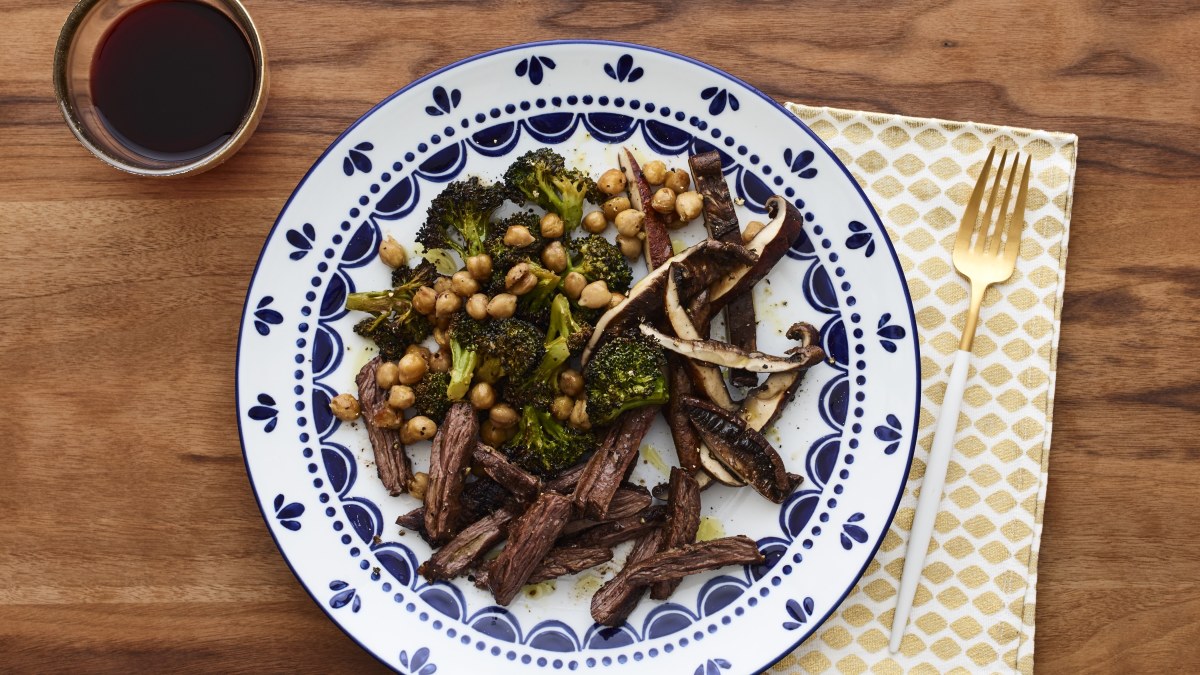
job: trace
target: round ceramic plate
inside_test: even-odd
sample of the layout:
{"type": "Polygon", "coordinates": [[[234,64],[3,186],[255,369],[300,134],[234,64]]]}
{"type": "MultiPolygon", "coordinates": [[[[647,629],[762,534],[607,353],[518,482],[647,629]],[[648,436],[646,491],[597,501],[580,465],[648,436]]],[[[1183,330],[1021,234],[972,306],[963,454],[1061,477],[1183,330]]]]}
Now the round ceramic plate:
{"type": "MultiPolygon", "coordinates": [[[[727,74],[678,55],[635,45],[593,42],[547,42],[510,47],[462,61],[412,83],[368,112],[336,140],[299,183],[268,236],[248,292],[238,347],[237,404],[246,465],[269,529],[296,576],[324,611],[352,638],[390,667],[405,673],[600,671],[728,675],[758,671],[785,655],[818,626],[849,593],[888,530],[910,466],[919,404],[919,358],[910,300],[886,231],[847,171],[810,130],[763,94],[727,74]],[[328,399],[353,387],[353,376],[374,352],[350,329],[357,318],[343,310],[347,292],[386,288],[389,272],[374,256],[381,238],[390,234],[409,245],[431,199],[447,182],[475,175],[496,180],[516,155],[546,145],[595,174],[615,164],[616,150],[624,144],[642,157],[685,167],[688,154],[718,149],[743,222],[763,217],[765,200],[780,193],[803,211],[806,231],[756,291],[760,348],[778,353],[788,346],[781,333],[799,319],[820,326],[829,362],[809,370],[799,394],[768,436],[804,484],[780,507],[749,490],[717,486],[702,494],[706,530],[754,537],[768,562],[689,577],[667,602],[644,600],[621,628],[595,626],[588,613],[591,594],[619,565],[625,550],[609,565],[532,589],[504,608],[466,580],[428,584],[415,571],[431,551],[418,536],[402,534],[395,518],[419,505],[410,496],[388,497],[378,479],[365,429],[330,416],[328,399]]],[[[649,436],[634,478],[650,486],[661,481],[675,454],[662,421],[649,436]]],[[[409,447],[416,469],[425,469],[429,443],[409,447]]],[[[674,235],[690,244],[704,235],[698,222],[674,235]]]]}

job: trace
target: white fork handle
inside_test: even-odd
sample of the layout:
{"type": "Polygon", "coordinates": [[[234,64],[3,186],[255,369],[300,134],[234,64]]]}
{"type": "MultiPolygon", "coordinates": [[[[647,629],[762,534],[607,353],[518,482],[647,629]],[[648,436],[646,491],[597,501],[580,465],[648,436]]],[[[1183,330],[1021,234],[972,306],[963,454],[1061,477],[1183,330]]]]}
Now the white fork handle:
{"type": "Polygon", "coordinates": [[[954,444],[959,414],[972,352],[959,349],[956,353],[935,431],[932,447],[927,463],[907,547],[889,646],[891,654],[898,652],[911,612],[913,599],[923,570],[934,525],[939,509],[948,465],[954,444]]]}

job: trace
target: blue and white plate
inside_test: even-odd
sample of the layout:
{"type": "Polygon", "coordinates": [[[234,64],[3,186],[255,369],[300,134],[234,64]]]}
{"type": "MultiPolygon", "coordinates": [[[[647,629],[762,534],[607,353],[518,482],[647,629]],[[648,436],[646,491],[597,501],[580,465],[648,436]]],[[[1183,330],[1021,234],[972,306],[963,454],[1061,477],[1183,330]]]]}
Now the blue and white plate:
{"type": "MultiPolygon", "coordinates": [[[[642,672],[726,675],[758,671],[785,655],[815,630],[849,593],[889,527],[905,482],[915,442],[920,380],[915,324],[903,276],[880,220],[845,168],[811,131],[765,95],[725,73],[681,56],[636,45],[602,42],[546,42],[501,49],[451,65],[405,87],[360,118],[328,148],[296,188],[268,236],[248,292],[238,349],[237,402],[245,462],[270,532],[299,580],[334,622],[381,661],[403,673],[523,672],[642,672]],[[761,349],[779,352],[787,346],[781,331],[798,319],[819,325],[830,362],[811,369],[796,399],[768,437],[804,484],[782,507],[769,503],[750,489],[712,488],[702,495],[707,530],[754,537],[769,562],[761,566],[728,569],[687,579],[668,602],[644,600],[622,628],[597,627],[589,618],[589,597],[624,557],[603,568],[533,588],[504,609],[465,580],[428,584],[414,570],[431,553],[423,541],[394,525],[396,517],[418,505],[411,496],[388,497],[378,479],[362,425],[339,423],[327,410],[331,396],[354,389],[353,376],[372,354],[343,307],[348,291],[384,288],[390,275],[374,254],[383,235],[409,244],[430,200],[449,181],[475,175],[496,179],[518,153],[548,145],[595,174],[615,164],[620,145],[683,167],[689,153],[720,150],[743,222],[762,217],[767,198],[782,193],[805,213],[806,231],[756,292],[761,349]]],[[[662,422],[652,433],[635,477],[650,485],[661,481],[675,454],[662,422]]],[[[417,469],[426,468],[427,442],[409,448],[417,469]]],[[[703,235],[695,223],[676,235],[689,244],[703,235]]]]}

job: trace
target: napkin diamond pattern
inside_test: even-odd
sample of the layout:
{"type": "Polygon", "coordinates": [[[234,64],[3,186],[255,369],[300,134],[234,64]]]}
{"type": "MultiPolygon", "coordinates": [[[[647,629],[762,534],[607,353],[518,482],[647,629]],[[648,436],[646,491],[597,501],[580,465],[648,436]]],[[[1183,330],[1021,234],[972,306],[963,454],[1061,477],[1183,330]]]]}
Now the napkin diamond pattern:
{"type": "Polygon", "coordinates": [[[1055,371],[1077,141],[1074,135],[788,104],[789,108],[832,148],[877,208],[903,266],[916,312],[922,355],[923,396],[918,447],[906,493],[892,527],[854,592],[820,630],[770,670],[777,673],[950,673],[1005,672],[1032,673],[1037,558],[1047,477],[1055,371]],[[959,219],[991,146],[1029,153],[1034,162],[1027,202],[1026,227],[1014,278],[986,293],[958,429],[959,434],[926,567],[900,654],[890,655],[887,646],[908,532],[949,370],[965,319],[968,287],[949,262],[959,219]]]}

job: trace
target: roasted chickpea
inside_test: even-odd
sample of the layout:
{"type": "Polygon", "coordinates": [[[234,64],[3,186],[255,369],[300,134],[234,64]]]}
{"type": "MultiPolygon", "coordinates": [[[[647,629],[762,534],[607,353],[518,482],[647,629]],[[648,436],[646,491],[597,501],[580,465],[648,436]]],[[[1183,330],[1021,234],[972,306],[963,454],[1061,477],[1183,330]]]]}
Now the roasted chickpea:
{"type": "Polygon", "coordinates": [[[472,406],[478,410],[485,410],[489,409],[495,405],[496,398],[495,391],[492,385],[486,382],[479,382],[472,386],[469,392],[469,399],[472,406]]]}
{"type": "Polygon", "coordinates": [[[422,345],[418,345],[414,344],[407,347],[405,351],[405,355],[410,354],[416,354],[427,361],[431,354],[430,350],[422,345]]]}
{"type": "Polygon", "coordinates": [[[343,393],[334,397],[330,402],[329,406],[331,411],[334,416],[343,421],[352,421],[358,419],[361,413],[361,408],[357,399],[352,395],[348,393],[343,393]]]}
{"type": "Polygon", "coordinates": [[[402,410],[412,407],[415,402],[415,395],[411,387],[404,385],[396,385],[389,390],[389,394],[387,402],[389,406],[395,409],[402,410]]]}
{"type": "Polygon", "coordinates": [[[574,400],[569,396],[561,395],[554,398],[550,409],[553,416],[560,421],[565,421],[570,418],[574,405],[574,400]]]}
{"type": "Polygon", "coordinates": [[[591,426],[586,409],[586,399],[576,399],[569,417],[569,423],[575,427],[584,430],[590,429],[591,426]]]}
{"type": "Polygon", "coordinates": [[[396,363],[385,361],[379,365],[376,371],[376,383],[379,388],[386,389],[398,384],[399,368],[396,363]]]}
{"type": "Polygon", "coordinates": [[[468,257],[466,264],[466,269],[474,279],[481,282],[489,279],[492,273],[492,261],[490,255],[486,254],[479,254],[477,255],[468,257]]]}
{"type": "Polygon", "coordinates": [[[608,306],[610,309],[618,305],[625,300],[626,296],[624,294],[617,292],[613,292],[612,297],[608,306]]]}
{"type": "Polygon", "coordinates": [[[765,224],[760,221],[751,221],[746,224],[746,226],[742,234],[743,243],[747,244],[754,239],[755,236],[765,228],[765,224]]]}
{"type": "Polygon", "coordinates": [[[408,486],[409,495],[419,500],[423,500],[430,481],[429,475],[424,472],[416,472],[410,480],[408,486]]]}
{"type": "Polygon", "coordinates": [[[674,169],[665,176],[663,185],[676,193],[682,193],[688,190],[691,182],[690,175],[684,169],[674,169]]]}
{"type": "Polygon", "coordinates": [[[653,160],[642,165],[642,173],[648,184],[653,186],[660,185],[664,182],[667,172],[665,164],[659,160],[653,160]]]}
{"type": "Polygon", "coordinates": [[[612,294],[608,289],[605,280],[599,280],[586,285],[580,295],[578,302],[580,306],[592,309],[606,308],[611,298],[612,294]]]}
{"type": "Polygon", "coordinates": [[[563,236],[565,229],[564,223],[561,217],[555,213],[547,213],[540,219],[540,231],[542,236],[549,239],[555,239],[563,236]]]}
{"type": "Polygon", "coordinates": [[[429,360],[429,370],[436,372],[446,372],[450,370],[452,359],[448,349],[439,349],[439,351],[432,354],[429,360]]]}
{"type": "Polygon", "coordinates": [[[581,274],[577,272],[569,272],[564,278],[562,284],[563,291],[565,295],[572,300],[578,300],[582,292],[588,283],[585,277],[581,274]]]}
{"type": "Polygon", "coordinates": [[[513,225],[508,227],[503,238],[505,245],[516,248],[527,246],[534,242],[534,237],[527,227],[522,225],[513,225]]]}
{"type": "Polygon", "coordinates": [[[602,211],[592,211],[585,215],[582,220],[582,228],[586,231],[593,234],[599,234],[604,232],[608,225],[608,221],[602,211]]]}
{"type": "Polygon", "coordinates": [[[568,396],[573,397],[580,395],[583,392],[584,382],[582,375],[577,371],[573,369],[567,369],[562,372],[559,377],[559,386],[562,392],[568,396]]]}
{"type": "Polygon", "coordinates": [[[500,293],[493,297],[487,304],[487,314],[493,318],[502,319],[511,317],[515,312],[517,299],[516,296],[510,293],[500,293]]]}
{"type": "Polygon", "coordinates": [[[542,250],[541,259],[546,268],[556,273],[560,273],[566,269],[568,264],[566,249],[560,241],[553,241],[542,250]]]}
{"type": "Polygon", "coordinates": [[[626,177],[623,171],[616,169],[609,169],[602,174],[596,183],[599,190],[606,194],[615,195],[625,190],[626,184],[626,177]]]}
{"type": "Polygon", "coordinates": [[[703,209],[703,198],[698,192],[692,191],[680,193],[676,198],[675,211],[679,216],[681,221],[685,223],[698,217],[701,213],[703,209]]]}
{"type": "Polygon", "coordinates": [[[645,214],[641,211],[634,209],[627,209],[617,214],[614,222],[619,235],[627,237],[636,237],[638,233],[642,231],[645,218],[645,214]]]}
{"type": "Polygon", "coordinates": [[[450,291],[446,291],[439,294],[435,306],[435,315],[440,318],[445,317],[447,318],[451,316],[462,308],[462,298],[457,294],[450,291]]]}
{"type": "Polygon", "coordinates": [[[441,327],[436,327],[432,332],[436,344],[442,348],[449,348],[449,338],[446,329],[441,327]]]}
{"type": "Polygon", "coordinates": [[[427,286],[423,286],[414,293],[412,304],[413,308],[419,313],[426,316],[434,314],[437,295],[433,288],[427,286]]]}
{"type": "Polygon", "coordinates": [[[398,378],[399,384],[408,385],[418,383],[428,370],[428,362],[418,354],[408,354],[400,359],[398,366],[398,378]]]}
{"type": "Polygon", "coordinates": [[[451,287],[451,281],[449,277],[444,276],[440,276],[434,281],[433,290],[438,294],[449,291],[451,287]]]}
{"type": "Polygon", "coordinates": [[[427,440],[431,438],[436,434],[437,426],[435,422],[427,416],[419,415],[408,420],[403,429],[408,432],[409,436],[417,440],[427,440]]]}
{"type": "Polygon", "coordinates": [[[386,239],[380,244],[378,252],[380,260],[389,267],[398,268],[407,265],[407,254],[403,246],[389,234],[386,239]]]}
{"type": "Polygon", "coordinates": [[[513,295],[523,295],[533,289],[537,283],[537,279],[530,269],[530,266],[526,263],[519,263],[509,270],[505,278],[506,289],[513,295]]]}
{"type": "Polygon", "coordinates": [[[617,236],[617,243],[623,255],[631,260],[635,260],[642,256],[643,250],[643,241],[638,237],[631,237],[617,236]]]}
{"type": "Polygon", "coordinates": [[[664,187],[655,192],[651,200],[651,207],[656,211],[663,214],[671,213],[675,209],[676,193],[668,188],[664,187]]]}
{"type": "Polygon", "coordinates": [[[370,421],[375,426],[379,428],[390,429],[402,429],[405,424],[402,414],[389,406],[385,406],[375,412],[370,421]]]}
{"type": "Polygon", "coordinates": [[[489,411],[489,419],[496,427],[504,429],[512,427],[517,423],[519,415],[513,407],[505,403],[500,403],[493,406],[489,411]]]}
{"type": "Polygon", "coordinates": [[[623,211],[631,208],[631,202],[627,197],[621,196],[619,197],[614,197],[605,201],[602,206],[602,210],[605,217],[609,220],[614,220],[619,213],[623,211]]]}
{"type": "Polygon", "coordinates": [[[467,300],[465,308],[467,313],[474,319],[478,321],[485,320],[488,316],[487,309],[489,298],[484,294],[480,293],[476,293],[467,300]]]}
{"type": "Polygon", "coordinates": [[[502,428],[497,426],[489,419],[483,422],[480,427],[480,440],[487,445],[494,447],[499,447],[508,441],[512,434],[516,431],[515,427],[502,428]]]}
{"type": "Polygon", "coordinates": [[[451,281],[451,291],[462,298],[467,298],[480,291],[480,283],[466,270],[461,270],[452,274],[451,281]]]}

